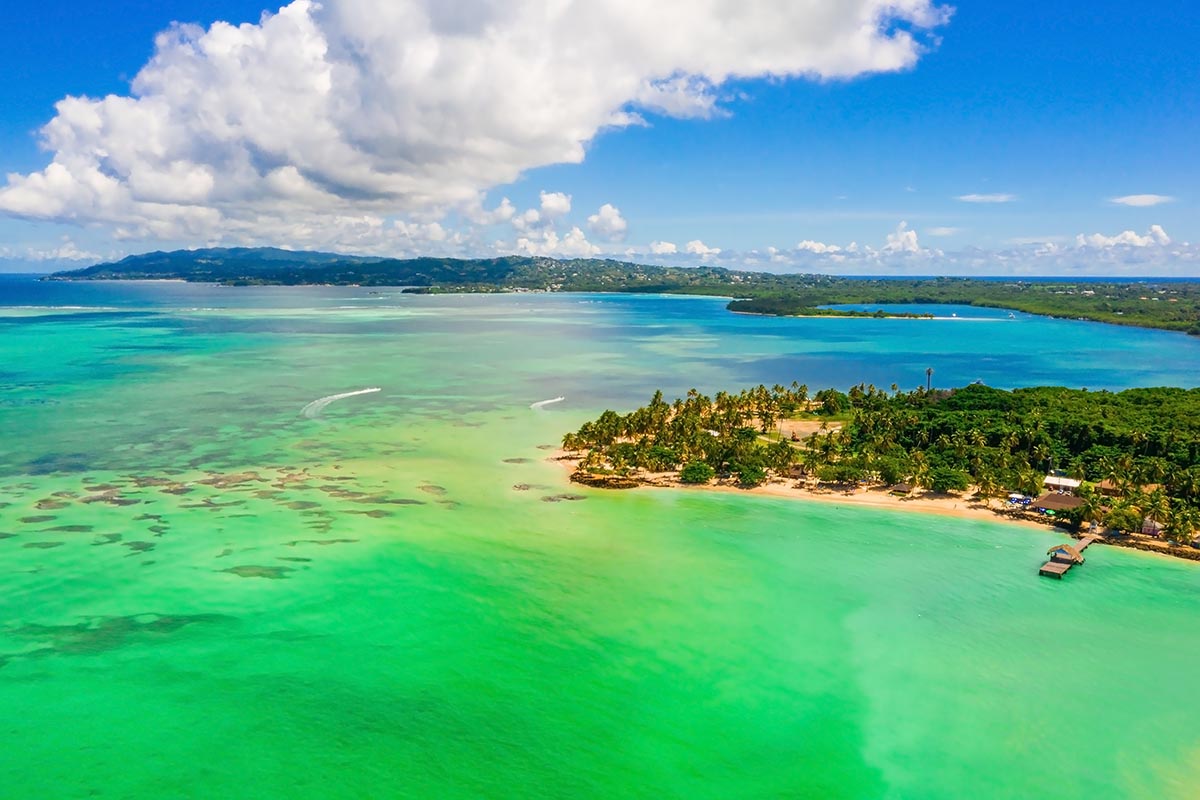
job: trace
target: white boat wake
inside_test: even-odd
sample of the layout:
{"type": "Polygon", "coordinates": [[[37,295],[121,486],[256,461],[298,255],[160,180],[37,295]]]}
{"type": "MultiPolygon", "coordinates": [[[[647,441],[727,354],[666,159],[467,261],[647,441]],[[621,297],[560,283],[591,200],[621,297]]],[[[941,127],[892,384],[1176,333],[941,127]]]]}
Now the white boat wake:
{"type": "Polygon", "coordinates": [[[566,398],[562,396],[537,402],[531,404],[529,408],[536,410],[540,410],[548,406],[556,403],[563,402],[566,398]]]}
{"type": "Polygon", "coordinates": [[[327,406],[336,401],[356,396],[380,392],[382,388],[367,388],[360,390],[336,394],[320,398],[304,406],[301,412],[302,416],[311,419],[317,418],[327,406]]]}

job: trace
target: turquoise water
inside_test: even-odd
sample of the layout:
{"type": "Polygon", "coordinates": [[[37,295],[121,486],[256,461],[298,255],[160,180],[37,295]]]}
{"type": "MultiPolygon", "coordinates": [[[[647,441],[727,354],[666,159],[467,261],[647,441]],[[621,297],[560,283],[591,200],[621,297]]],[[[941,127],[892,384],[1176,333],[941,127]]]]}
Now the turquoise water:
{"type": "Polygon", "coordinates": [[[605,407],[630,408],[661,386],[670,393],[768,383],[919,385],[928,366],[943,386],[981,379],[998,387],[1053,382],[1092,388],[1194,383],[1200,341],[1180,335],[1029,317],[945,320],[788,320],[727,314],[722,300],[594,295],[420,297],[350,288],[233,289],[177,284],[39,284],[6,280],[0,293],[0,545],[0,714],[7,734],[0,783],[7,797],[837,797],[841,798],[1194,797],[1200,778],[1199,702],[1189,688],[1200,651],[1200,571],[1192,565],[1102,547],[1061,583],[1036,579],[1039,556],[1060,536],[991,524],[759,498],[682,492],[597,493],[571,486],[543,448],[605,407]],[[299,412],[318,397],[370,387],[383,391],[334,402],[315,420],[299,412]],[[530,403],[563,395],[566,401],[535,412],[530,403]]]}

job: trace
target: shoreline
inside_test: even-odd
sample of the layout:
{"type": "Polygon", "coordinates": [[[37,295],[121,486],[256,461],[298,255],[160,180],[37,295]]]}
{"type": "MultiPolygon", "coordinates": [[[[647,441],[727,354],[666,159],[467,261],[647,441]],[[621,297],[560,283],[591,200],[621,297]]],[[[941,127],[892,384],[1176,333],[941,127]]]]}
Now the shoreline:
{"type": "MultiPolygon", "coordinates": [[[[986,505],[965,496],[939,495],[924,492],[904,497],[891,494],[884,488],[861,488],[846,492],[832,489],[810,489],[791,480],[774,480],[753,488],[742,488],[731,481],[692,485],[681,483],[677,473],[653,473],[605,486],[605,476],[597,476],[595,483],[577,480],[579,460],[560,449],[547,458],[569,471],[569,481],[594,488],[614,490],[648,488],[659,488],[786,499],[910,513],[925,514],[969,520],[993,522],[1056,533],[1076,539],[1085,534],[1067,528],[1051,518],[1029,516],[1027,512],[986,505]]],[[[1134,534],[1115,537],[1100,535],[1096,543],[1137,550],[1174,560],[1200,563],[1200,549],[1176,546],[1161,540],[1134,534]]]]}

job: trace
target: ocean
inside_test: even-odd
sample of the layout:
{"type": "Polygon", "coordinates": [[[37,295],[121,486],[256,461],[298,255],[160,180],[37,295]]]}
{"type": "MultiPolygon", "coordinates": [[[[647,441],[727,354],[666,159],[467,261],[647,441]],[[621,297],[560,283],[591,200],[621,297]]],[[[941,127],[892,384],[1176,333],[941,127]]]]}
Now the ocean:
{"type": "Polygon", "coordinates": [[[694,386],[708,393],[762,383],[922,385],[931,366],[935,385],[1062,385],[1097,389],[1194,384],[1200,369],[1200,338],[973,308],[935,308],[941,319],[782,319],[729,314],[719,298],[549,294],[421,296],[350,287],[232,288],[176,283],[46,283],[0,275],[0,714],[5,734],[0,797],[829,798],[1194,798],[1200,785],[1200,701],[1193,689],[1200,652],[1200,565],[1099,546],[1061,583],[1037,578],[1044,551],[1064,536],[994,523],[737,495],[667,490],[608,493],[573,486],[547,455],[563,434],[606,408],[632,409],[661,387],[670,399],[694,386]]]}

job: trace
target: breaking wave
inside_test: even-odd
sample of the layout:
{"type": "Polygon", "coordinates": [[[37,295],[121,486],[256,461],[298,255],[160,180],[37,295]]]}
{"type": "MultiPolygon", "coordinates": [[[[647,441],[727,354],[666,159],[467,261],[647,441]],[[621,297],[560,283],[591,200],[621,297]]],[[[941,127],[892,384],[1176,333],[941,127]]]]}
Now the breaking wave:
{"type": "Polygon", "coordinates": [[[356,396],[380,392],[381,388],[375,387],[349,392],[336,394],[320,398],[304,406],[301,412],[302,416],[311,419],[319,417],[326,407],[336,401],[356,396]]]}

